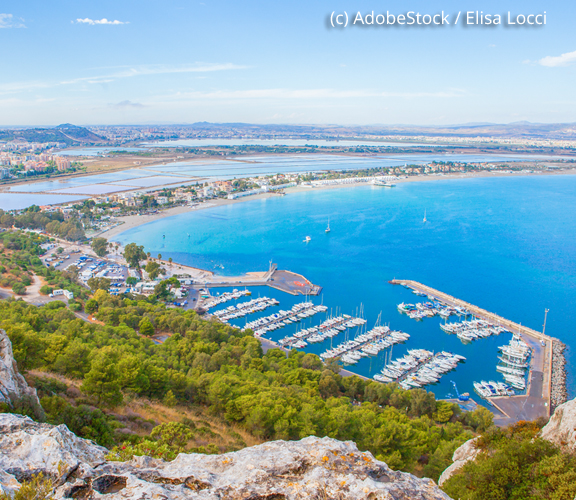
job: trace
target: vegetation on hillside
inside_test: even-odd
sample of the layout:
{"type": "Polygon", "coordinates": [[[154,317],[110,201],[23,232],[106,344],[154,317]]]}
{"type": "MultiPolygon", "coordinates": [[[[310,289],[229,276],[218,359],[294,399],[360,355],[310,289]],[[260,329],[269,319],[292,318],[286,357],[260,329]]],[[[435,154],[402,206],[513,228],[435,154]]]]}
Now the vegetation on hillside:
{"type": "Polygon", "coordinates": [[[443,485],[443,489],[453,498],[467,500],[574,500],[576,493],[576,456],[562,451],[556,446],[542,439],[537,436],[543,422],[520,422],[505,429],[491,428],[477,441],[481,452],[474,461],[466,463],[462,470],[452,477],[443,485]]]}
{"type": "MultiPolygon", "coordinates": [[[[86,288],[77,283],[77,269],[73,267],[65,271],[61,271],[45,267],[39,257],[45,252],[40,245],[49,241],[47,237],[38,234],[8,231],[0,234],[0,283],[2,287],[12,288],[15,293],[25,294],[25,287],[32,283],[33,275],[39,276],[46,284],[40,288],[40,293],[47,295],[54,289],[66,289],[73,292],[75,298],[86,299],[88,295],[86,288]],[[15,284],[19,289],[14,289],[15,284]]],[[[80,307],[79,302],[72,302],[76,304],[80,307]]]]}
{"type": "MultiPolygon", "coordinates": [[[[16,358],[22,370],[40,369],[82,380],[81,389],[95,406],[116,407],[133,395],[170,402],[169,393],[176,404],[198,405],[240,427],[260,439],[298,439],[307,435],[329,436],[339,439],[356,441],[361,449],[369,450],[393,467],[408,470],[422,470],[435,478],[447,464],[455,447],[470,437],[472,430],[483,430],[491,425],[491,414],[483,408],[472,414],[461,415],[457,406],[435,401],[434,395],[423,390],[404,391],[395,384],[384,385],[354,377],[341,377],[333,365],[324,366],[316,355],[293,351],[288,355],[274,348],[263,355],[260,343],[248,332],[241,332],[218,322],[202,320],[195,312],[172,309],[142,300],[114,297],[101,290],[93,296],[97,304],[96,316],[104,325],[87,323],[77,318],[59,301],[40,308],[17,301],[0,301],[0,327],[6,329],[12,341],[16,358]],[[164,344],[158,345],[136,333],[144,317],[156,330],[173,334],[164,344]]],[[[78,433],[109,445],[110,438],[103,429],[88,423],[78,433]]],[[[47,408],[48,415],[66,415],[58,400],[51,400],[47,408]]],[[[99,422],[98,415],[85,416],[81,419],[99,422]]]]}
{"type": "Polygon", "coordinates": [[[13,227],[25,229],[33,229],[45,231],[55,236],[72,241],[78,241],[86,239],[82,223],[78,217],[72,217],[66,220],[61,212],[57,211],[53,212],[40,212],[40,207],[33,205],[19,215],[14,215],[0,209],[0,227],[8,229],[13,227]]]}

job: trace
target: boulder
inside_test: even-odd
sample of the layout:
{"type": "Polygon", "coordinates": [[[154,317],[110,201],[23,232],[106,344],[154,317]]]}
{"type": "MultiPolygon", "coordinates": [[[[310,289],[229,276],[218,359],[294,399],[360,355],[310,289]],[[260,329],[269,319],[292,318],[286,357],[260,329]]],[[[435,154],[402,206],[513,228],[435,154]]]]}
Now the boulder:
{"type": "Polygon", "coordinates": [[[567,451],[576,452],[576,399],[565,402],[557,407],[547,425],[542,428],[541,437],[559,446],[567,451]]]}
{"type": "Polygon", "coordinates": [[[452,458],[453,462],[449,467],[444,470],[439,479],[439,484],[440,486],[464,466],[467,462],[475,459],[479,452],[479,450],[475,447],[475,443],[478,438],[474,438],[467,441],[455,450],[452,458]]]}
{"type": "Polygon", "coordinates": [[[0,403],[5,403],[12,406],[14,401],[20,399],[27,399],[32,404],[41,407],[35,389],[29,387],[25,379],[18,371],[16,363],[13,356],[13,351],[11,342],[5,331],[0,329],[0,403]]]}

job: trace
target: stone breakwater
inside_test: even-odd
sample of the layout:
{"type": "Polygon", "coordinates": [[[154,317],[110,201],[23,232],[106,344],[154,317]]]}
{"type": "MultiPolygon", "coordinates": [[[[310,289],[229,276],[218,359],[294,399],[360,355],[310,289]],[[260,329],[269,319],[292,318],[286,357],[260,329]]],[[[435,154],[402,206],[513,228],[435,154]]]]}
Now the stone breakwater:
{"type": "Polygon", "coordinates": [[[551,413],[560,405],[566,402],[568,398],[566,387],[566,381],[565,358],[563,353],[566,347],[566,345],[559,341],[555,340],[552,347],[552,361],[551,394],[551,400],[550,404],[551,408],[551,413]]]}

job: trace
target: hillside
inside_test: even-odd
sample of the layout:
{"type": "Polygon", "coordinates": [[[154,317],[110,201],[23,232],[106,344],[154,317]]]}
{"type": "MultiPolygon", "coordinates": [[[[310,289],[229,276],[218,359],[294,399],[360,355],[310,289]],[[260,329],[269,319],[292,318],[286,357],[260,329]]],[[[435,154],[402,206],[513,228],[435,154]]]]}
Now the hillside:
{"type": "Polygon", "coordinates": [[[0,130],[0,141],[10,141],[19,140],[27,142],[32,142],[43,143],[54,142],[65,143],[69,146],[89,144],[100,144],[109,142],[106,139],[95,134],[85,128],[69,124],[65,124],[52,128],[11,129],[6,129],[0,130]]]}

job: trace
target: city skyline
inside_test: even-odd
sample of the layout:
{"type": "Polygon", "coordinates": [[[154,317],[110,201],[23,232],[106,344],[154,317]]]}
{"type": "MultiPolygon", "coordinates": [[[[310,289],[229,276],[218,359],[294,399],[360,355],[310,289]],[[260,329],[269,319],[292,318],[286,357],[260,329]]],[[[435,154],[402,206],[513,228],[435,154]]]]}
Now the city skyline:
{"type": "Polygon", "coordinates": [[[103,0],[96,5],[78,5],[61,0],[48,5],[35,0],[26,4],[6,2],[0,11],[0,38],[7,50],[0,65],[0,106],[3,126],[52,125],[68,122],[82,125],[217,122],[368,125],[384,124],[443,125],[478,122],[503,123],[526,121],[546,123],[575,122],[576,101],[573,97],[573,82],[576,75],[576,45],[571,40],[571,18],[576,12],[575,5],[546,6],[537,2],[513,2],[503,7],[493,0],[466,6],[451,0],[433,5],[418,0],[408,5],[395,1],[378,10],[380,6],[364,0],[354,4],[340,0],[309,5],[299,0],[288,5],[263,5],[252,1],[240,5],[230,2],[188,2],[173,0],[164,3],[103,0]],[[473,26],[454,25],[432,27],[350,26],[343,30],[330,27],[331,12],[391,13],[418,12],[434,14],[443,11],[452,18],[464,8],[486,13],[540,14],[546,10],[547,24],[539,27],[473,26]]]}

